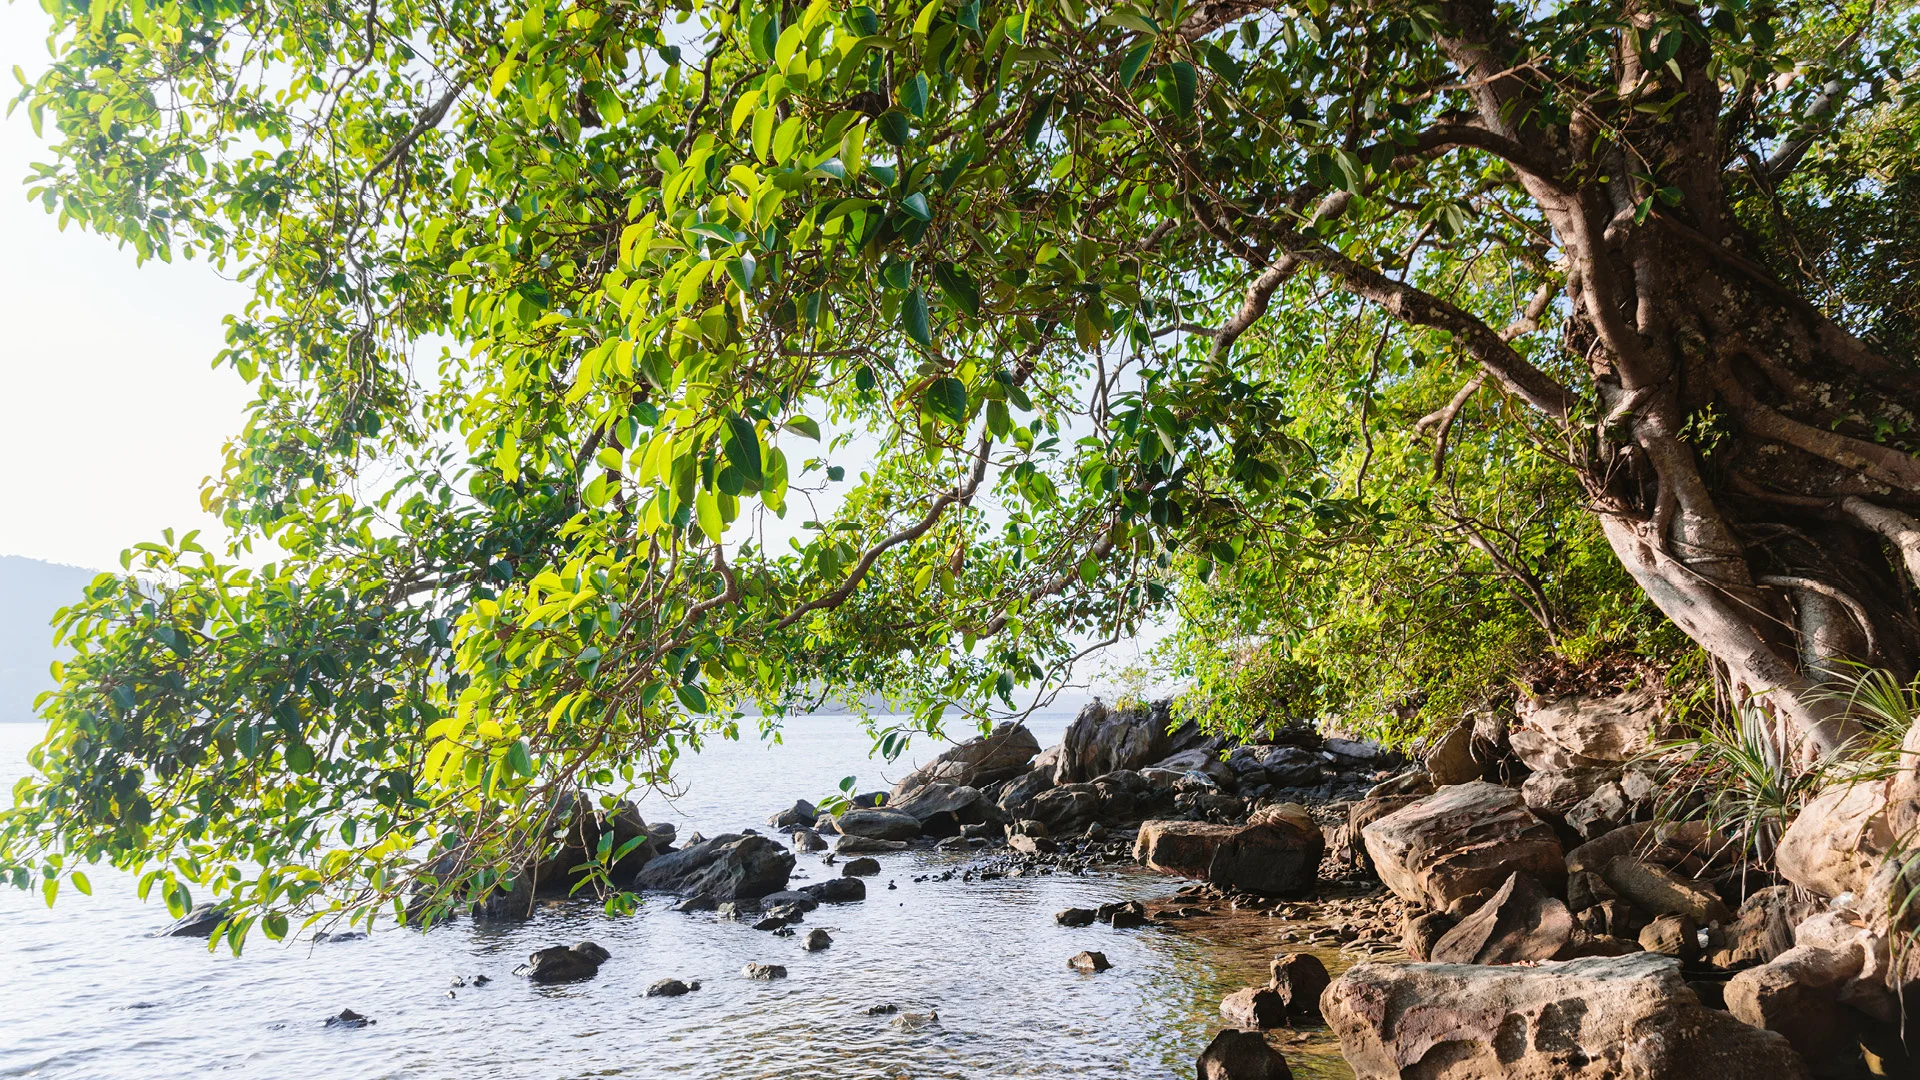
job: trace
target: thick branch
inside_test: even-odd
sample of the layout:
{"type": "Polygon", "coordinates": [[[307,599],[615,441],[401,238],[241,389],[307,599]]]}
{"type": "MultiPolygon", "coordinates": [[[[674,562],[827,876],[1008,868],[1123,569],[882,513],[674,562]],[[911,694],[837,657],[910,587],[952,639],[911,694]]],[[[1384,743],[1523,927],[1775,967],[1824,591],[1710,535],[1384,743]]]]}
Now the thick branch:
{"type": "Polygon", "coordinates": [[[1920,588],[1920,521],[1905,513],[1877,505],[1855,495],[1840,500],[1839,508],[1842,513],[1879,534],[1893,545],[1899,553],[1911,583],[1920,588]]]}

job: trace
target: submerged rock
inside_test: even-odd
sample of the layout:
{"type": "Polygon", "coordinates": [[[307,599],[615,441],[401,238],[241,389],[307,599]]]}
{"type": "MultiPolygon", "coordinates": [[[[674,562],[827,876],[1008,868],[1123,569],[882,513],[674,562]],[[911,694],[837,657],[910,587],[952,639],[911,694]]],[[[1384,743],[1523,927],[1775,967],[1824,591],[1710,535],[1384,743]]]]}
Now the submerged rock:
{"type": "Polygon", "coordinates": [[[843,877],[805,886],[799,891],[819,903],[844,903],[860,901],[866,899],[866,887],[859,877],[843,877]]]}
{"type": "Polygon", "coordinates": [[[749,980],[764,981],[786,978],[788,973],[784,966],[759,963],[747,963],[742,970],[743,976],[749,980]]]}
{"type": "Polygon", "coordinates": [[[722,900],[753,899],[784,888],[795,864],[794,856],[774,840],[758,835],[723,834],[651,860],[634,877],[635,888],[655,889],[722,900]]]}
{"type": "Polygon", "coordinates": [[[1673,1078],[1764,1080],[1805,1080],[1806,1066],[1781,1035],[1748,1026],[1728,1014],[1703,1007],[1673,959],[1646,953],[1502,967],[1429,964],[1360,964],[1335,980],[1321,1000],[1323,1010],[1359,1080],[1407,1077],[1520,1078],[1527,1080],[1611,1080],[1673,1078]]]}
{"type": "Polygon", "coordinates": [[[188,913],[164,928],[153,933],[151,937],[178,937],[209,938],[228,916],[227,911],[210,902],[195,905],[188,913]]]}
{"type": "Polygon", "coordinates": [[[698,989],[700,985],[698,981],[686,982],[676,978],[664,978],[650,985],[645,992],[645,997],[674,997],[681,996],[698,989]]]}
{"type": "Polygon", "coordinates": [[[825,930],[819,929],[812,929],[802,940],[802,948],[807,951],[818,951],[826,949],[831,945],[833,940],[825,930]]]}
{"type": "Polygon", "coordinates": [[[1092,925],[1096,920],[1096,914],[1094,910],[1085,908],[1069,908],[1056,913],[1055,920],[1058,925],[1069,927],[1082,927],[1092,925]]]}
{"type": "Polygon", "coordinates": [[[842,877],[861,877],[878,875],[882,870],[882,866],[876,859],[869,857],[853,858],[842,867],[842,877]]]}
{"type": "Polygon", "coordinates": [[[344,1009],[338,1014],[326,1019],[324,1026],[330,1028],[362,1028],[377,1022],[349,1009],[344,1009]]]}
{"type": "Polygon", "coordinates": [[[1092,973],[1108,970],[1113,966],[1102,952],[1092,951],[1083,951],[1069,959],[1068,966],[1075,970],[1092,973]]]}
{"type": "Polygon", "coordinates": [[[1258,1033],[1228,1028],[1218,1033],[1201,1054],[1197,1062],[1197,1080],[1292,1080],[1292,1074],[1283,1056],[1258,1033]]]}
{"type": "Polygon", "coordinates": [[[536,983],[544,984],[577,981],[592,977],[611,955],[607,950],[592,941],[584,941],[572,946],[554,946],[531,953],[526,964],[516,967],[513,974],[525,977],[536,983]]]}

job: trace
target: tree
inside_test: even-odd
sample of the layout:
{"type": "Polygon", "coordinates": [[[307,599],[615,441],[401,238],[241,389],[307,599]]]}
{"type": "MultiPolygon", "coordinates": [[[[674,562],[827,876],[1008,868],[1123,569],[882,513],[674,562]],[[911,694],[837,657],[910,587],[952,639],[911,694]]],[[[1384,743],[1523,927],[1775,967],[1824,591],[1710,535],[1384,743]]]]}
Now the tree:
{"type": "MultiPolygon", "coordinates": [[[[77,654],[45,708],[54,725],[3,833],[16,880],[53,889],[77,859],[112,857],[181,905],[198,882],[233,906],[236,944],[255,914],[372,910],[422,881],[441,905],[488,888],[547,832],[544,809],[569,792],[657,780],[689,742],[736,725],[747,701],[787,708],[819,688],[883,689],[914,701],[916,729],[1049,681],[1085,646],[1138,628],[1185,570],[1222,573],[1288,523],[1365,526],[1376,504],[1328,484],[1319,448],[1290,432],[1287,393],[1235,349],[1309,308],[1331,316],[1330,346],[1384,383],[1454,373],[1421,428],[1438,471],[1469,436],[1497,463],[1545,453],[1570,477],[1632,579],[1715,661],[1729,686],[1819,748],[1843,744],[1850,725],[1815,692],[1823,670],[1846,655],[1911,670],[1920,641],[1910,577],[1920,561],[1920,463],[1912,454],[1916,280],[1910,222],[1889,243],[1867,231],[1913,205],[1914,17],[1867,3],[1498,2],[1122,5],[565,3],[95,2],[56,7],[55,62],[21,97],[61,140],[31,189],[52,210],[152,257],[203,257],[255,284],[223,357],[260,388],[252,417],[207,498],[248,545],[271,540],[285,557],[240,570],[185,539],[145,546],[63,617],[77,654]],[[434,858],[457,848],[462,872],[436,881],[434,858]]],[[[1375,430],[1368,386],[1357,430],[1375,430]]]]}

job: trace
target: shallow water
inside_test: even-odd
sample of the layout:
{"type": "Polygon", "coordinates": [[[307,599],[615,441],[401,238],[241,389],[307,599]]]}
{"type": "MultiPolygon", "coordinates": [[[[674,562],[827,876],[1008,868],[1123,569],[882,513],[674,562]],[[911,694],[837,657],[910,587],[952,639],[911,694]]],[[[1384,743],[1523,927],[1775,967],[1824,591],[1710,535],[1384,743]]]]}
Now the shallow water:
{"type": "MultiPolygon", "coordinates": [[[[887,858],[864,903],[819,908],[799,929],[827,928],[835,943],[823,953],[709,914],[675,914],[660,897],[629,918],[608,918],[590,901],[546,907],[524,925],[476,925],[466,919],[426,934],[394,929],[357,942],[283,946],[256,939],[239,959],[189,939],[147,939],[168,918],[163,905],[139,903],[126,878],[104,869],[91,872],[94,896],[64,894],[50,911],[36,894],[0,888],[0,1076],[144,1080],[211,1073],[282,1078],[683,1078],[687,1080],[1051,1077],[1191,1077],[1195,1055],[1219,1027],[1218,1001],[1232,989],[1262,980],[1281,925],[1261,916],[1192,920],[1176,929],[1059,928],[1051,915],[1062,907],[1168,894],[1179,883],[1146,874],[914,882],[970,857],[915,850],[887,858]],[[614,954],[592,981],[538,988],[508,974],[533,948],[594,939],[614,954]],[[907,1032],[863,1010],[879,1002],[938,1015],[938,1024],[907,1032]],[[702,980],[703,989],[678,999],[644,998],[644,987],[665,976],[702,980]],[[1083,948],[1106,952],[1114,969],[1089,976],[1068,969],[1066,959],[1083,948]],[[744,980],[739,969],[750,961],[785,964],[791,977],[770,983],[744,980]],[[377,1021],[360,1030],[324,1029],[322,1020],[348,1007],[377,1021]],[[451,979],[485,973],[493,983],[448,991],[451,979]]],[[[906,769],[867,761],[868,739],[847,717],[811,717],[788,724],[786,745],[717,744],[685,764],[683,798],[643,802],[643,816],[712,834],[755,825],[796,798],[826,795],[848,771],[860,773],[863,791],[906,769]]],[[[1273,1034],[1301,1077],[1351,1077],[1322,1033],[1291,1045],[1285,1032],[1273,1034]]],[[[19,777],[39,725],[0,725],[0,791],[19,777]]],[[[795,879],[819,881],[836,871],[803,854],[795,879]]],[[[1057,740],[1066,717],[1035,721],[1043,745],[1057,740]]]]}

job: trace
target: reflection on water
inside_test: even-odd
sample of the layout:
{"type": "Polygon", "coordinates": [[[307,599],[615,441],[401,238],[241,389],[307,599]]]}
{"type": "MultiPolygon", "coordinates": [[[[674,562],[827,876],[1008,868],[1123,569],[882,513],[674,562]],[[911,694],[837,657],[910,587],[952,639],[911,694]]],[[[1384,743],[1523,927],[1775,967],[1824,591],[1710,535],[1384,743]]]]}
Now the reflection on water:
{"type": "MultiPolygon", "coordinates": [[[[163,906],[138,902],[125,879],[104,869],[92,874],[95,896],[64,896],[51,911],[33,894],[0,889],[0,950],[9,976],[0,982],[0,1076],[147,1080],[220,1071],[242,1076],[356,1078],[790,1078],[1184,1077],[1219,1024],[1217,1002],[1233,988],[1264,980],[1279,926],[1261,917],[1193,920],[1176,930],[1061,929],[1051,917],[1060,908],[1170,892],[1173,882],[1139,874],[916,883],[913,877],[966,861],[968,856],[916,851],[887,858],[864,903],[818,909],[800,929],[827,928],[835,943],[822,953],[708,914],[675,914],[662,897],[631,918],[607,919],[593,903],[551,905],[526,924],[482,927],[465,920],[428,934],[389,930],[364,941],[283,947],[256,940],[241,958],[207,952],[202,942],[144,937],[168,919],[163,906]],[[531,949],[584,939],[600,941],[614,956],[591,982],[536,988],[508,973],[531,949]],[[908,1012],[938,1011],[939,1023],[910,1032],[865,1009],[886,1002],[908,1012]],[[644,988],[666,976],[701,980],[704,988],[681,998],[645,998],[644,988]],[[1067,969],[1066,958],[1087,948],[1105,951],[1114,969],[1093,976],[1067,969]],[[785,964],[791,977],[771,983],[744,980],[739,969],[750,961],[785,964]],[[326,1030],[321,1021],[345,1007],[375,1019],[373,1027],[326,1030]],[[486,987],[448,987],[479,973],[493,977],[486,987]]],[[[712,833],[754,824],[798,797],[820,797],[849,771],[861,771],[863,788],[882,786],[881,765],[864,761],[868,742],[849,719],[820,717],[792,723],[786,746],[720,744],[687,764],[685,798],[644,802],[644,815],[712,833]]],[[[1350,1077],[1323,1035],[1297,1046],[1275,1033],[1301,1077],[1350,1077]]],[[[0,786],[11,787],[40,728],[0,724],[0,786]]],[[[804,855],[795,876],[818,881],[835,871],[804,855]]],[[[1036,723],[1043,745],[1058,738],[1064,717],[1036,723]]]]}

